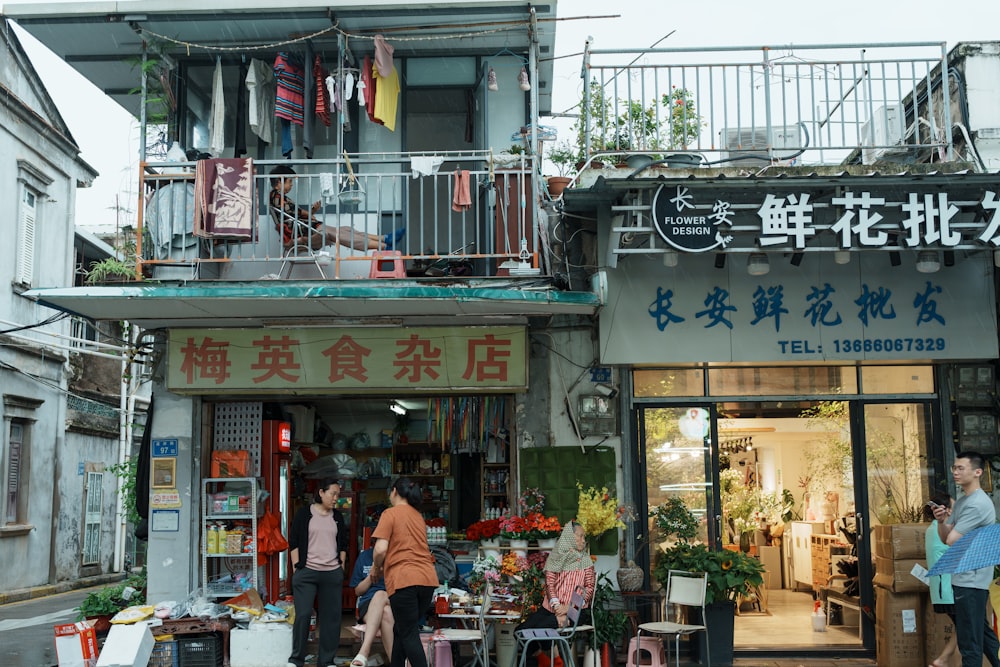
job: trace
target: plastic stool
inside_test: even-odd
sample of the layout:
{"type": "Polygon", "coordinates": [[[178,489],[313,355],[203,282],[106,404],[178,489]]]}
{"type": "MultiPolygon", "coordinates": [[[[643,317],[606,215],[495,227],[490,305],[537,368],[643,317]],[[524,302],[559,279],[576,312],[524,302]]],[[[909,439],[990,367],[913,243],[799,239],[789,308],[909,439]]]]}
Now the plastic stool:
{"type": "Polygon", "coordinates": [[[369,278],[373,279],[378,278],[406,278],[406,273],[405,266],[400,251],[391,251],[377,250],[372,252],[371,264],[369,278]]]}
{"type": "Polygon", "coordinates": [[[640,637],[634,637],[630,640],[626,667],[666,667],[667,663],[665,651],[663,643],[659,637],[645,636],[640,637]],[[643,654],[649,654],[649,663],[643,660],[643,654]]]}

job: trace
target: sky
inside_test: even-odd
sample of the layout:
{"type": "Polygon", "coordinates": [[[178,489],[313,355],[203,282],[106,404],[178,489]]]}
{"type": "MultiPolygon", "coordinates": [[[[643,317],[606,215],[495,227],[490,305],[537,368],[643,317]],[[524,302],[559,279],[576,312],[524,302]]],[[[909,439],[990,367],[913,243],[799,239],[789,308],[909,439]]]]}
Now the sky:
{"type": "MultiPolygon", "coordinates": [[[[1000,25],[1000,2],[985,0],[847,0],[824,4],[813,0],[773,0],[763,3],[729,0],[619,0],[612,2],[593,0],[559,0],[559,17],[595,17],[558,22],[553,90],[553,112],[570,111],[581,95],[580,56],[561,57],[580,53],[588,36],[593,36],[595,49],[646,48],[661,40],[660,47],[685,47],[889,43],[945,40],[950,48],[960,41],[997,40],[996,26],[1000,25]]],[[[82,151],[82,158],[101,173],[91,188],[78,190],[77,223],[89,229],[114,230],[116,221],[134,215],[138,164],[138,126],[128,113],[23,31],[17,33],[82,151]]],[[[562,138],[568,137],[569,119],[542,120],[558,127],[562,138]]],[[[21,4],[27,0],[13,0],[3,5],[21,4]]]]}

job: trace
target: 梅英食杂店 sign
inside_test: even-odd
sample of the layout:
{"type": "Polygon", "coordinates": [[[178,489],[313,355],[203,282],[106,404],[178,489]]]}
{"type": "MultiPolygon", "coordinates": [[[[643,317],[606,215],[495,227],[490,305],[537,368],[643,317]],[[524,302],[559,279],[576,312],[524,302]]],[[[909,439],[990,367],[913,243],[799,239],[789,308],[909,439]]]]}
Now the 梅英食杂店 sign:
{"type": "Polygon", "coordinates": [[[250,329],[171,329],[169,341],[167,383],[169,390],[179,393],[290,393],[344,391],[363,393],[407,390],[426,391],[457,389],[470,392],[523,391],[527,386],[526,329],[522,326],[458,327],[250,329]]]}

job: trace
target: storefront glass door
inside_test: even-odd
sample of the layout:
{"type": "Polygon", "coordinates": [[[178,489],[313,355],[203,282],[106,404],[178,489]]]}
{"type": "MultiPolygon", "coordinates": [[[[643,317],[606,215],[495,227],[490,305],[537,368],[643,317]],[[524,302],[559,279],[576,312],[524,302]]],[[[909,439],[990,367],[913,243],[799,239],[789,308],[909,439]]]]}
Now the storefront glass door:
{"type": "MultiPolygon", "coordinates": [[[[678,497],[701,520],[698,539],[722,548],[748,550],[762,561],[767,573],[759,598],[742,603],[736,622],[736,649],[830,650],[835,647],[874,649],[874,626],[865,609],[874,609],[872,558],[876,551],[869,538],[873,525],[914,521],[931,488],[929,465],[932,419],[931,402],[898,403],[859,401],[752,402],[640,408],[637,412],[640,457],[646,478],[647,507],[651,511],[670,497],[678,497]],[[811,616],[816,599],[830,620],[826,632],[813,632],[811,616]]],[[[656,540],[642,556],[652,565],[660,546],[656,540]]]]}

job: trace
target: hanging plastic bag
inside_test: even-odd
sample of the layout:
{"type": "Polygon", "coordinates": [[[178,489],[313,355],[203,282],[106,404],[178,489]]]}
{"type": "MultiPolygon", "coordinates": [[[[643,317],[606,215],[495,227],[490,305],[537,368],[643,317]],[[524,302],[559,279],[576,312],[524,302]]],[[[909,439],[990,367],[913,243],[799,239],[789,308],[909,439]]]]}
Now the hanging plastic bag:
{"type": "Polygon", "coordinates": [[[269,511],[265,511],[258,523],[258,552],[262,555],[267,556],[282,552],[288,549],[288,542],[282,534],[280,529],[280,525],[278,520],[273,513],[269,511]]]}

